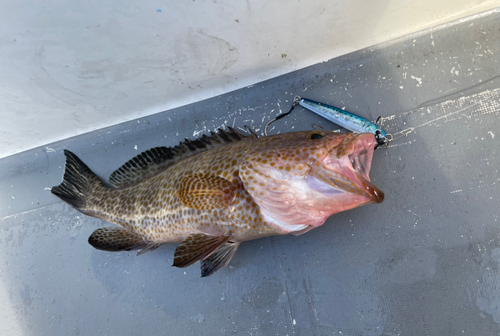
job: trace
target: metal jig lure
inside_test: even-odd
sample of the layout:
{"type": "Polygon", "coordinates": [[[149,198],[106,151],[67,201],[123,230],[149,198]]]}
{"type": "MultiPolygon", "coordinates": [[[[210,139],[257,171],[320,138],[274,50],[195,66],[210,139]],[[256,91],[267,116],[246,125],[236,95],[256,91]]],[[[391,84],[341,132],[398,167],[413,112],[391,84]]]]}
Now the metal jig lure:
{"type": "Polygon", "coordinates": [[[376,123],[382,118],[378,117],[377,122],[373,122],[354,114],[332,106],[304,98],[300,98],[299,103],[301,106],[311,111],[336,124],[353,132],[360,133],[371,133],[375,135],[378,145],[385,145],[390,140],[390,136],[376,123]]]}
{"type": "Polygon", "coordinates": [[[380,116],[375,123],[351,113],[332,106],[297,96],[294,99],[291,109],[286,113],[281,114],[266,125],[265,130],[265,134],[267,137],[267,127],[273,122],[289,114],[297,104],[342,127],[350,131],[358,133],[370,133],[374,134],[377,141],[377,146],[389,144],[387,143],[392,140],[392,135],[386,133],[377,123],[381,120],[380,116]]]}

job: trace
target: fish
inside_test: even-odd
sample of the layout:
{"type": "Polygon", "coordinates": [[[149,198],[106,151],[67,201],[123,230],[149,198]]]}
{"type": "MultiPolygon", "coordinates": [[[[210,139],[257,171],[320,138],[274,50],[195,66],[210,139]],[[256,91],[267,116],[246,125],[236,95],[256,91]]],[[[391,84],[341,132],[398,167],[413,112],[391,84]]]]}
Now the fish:
{"type": "Polygon", "coordinates": [[[298,97],[298,104],[307,109],[338,125],[351,131],[351,132],[362,133],[368,132],[374,134],[377,140],[377,145],[385,145],[391,139],[381,127],[375,123],[357,115],[329,105],[305,98],[298,97]]]}
{"type": "Polygon", "coordinates": [[[259,137],[252,131],[247,135],[229,127],[193,140],[187,140],[174,147],[155,147],[140,154],[127,162],[111,174],[107,184],[70,150],[64,150],[66,161],[63,182],[51,189],[51,193],[82,213],[116,225],[112,227],[97,228],[87,240],[96,249],[107,251],[127,251],[138,250],[138,255],[153,250],[163,244],[176,243],[173,266],[182,268],[201,261],[201,277],[210,276],[227,265],[242,242],[277,235],[300,235],[322,225],[331,215],[363,205],[382,202],[385,194],[372,184],[369,177],[376,140],[372,133],[357,134],[315,130],[295,132],[259,137]]]}

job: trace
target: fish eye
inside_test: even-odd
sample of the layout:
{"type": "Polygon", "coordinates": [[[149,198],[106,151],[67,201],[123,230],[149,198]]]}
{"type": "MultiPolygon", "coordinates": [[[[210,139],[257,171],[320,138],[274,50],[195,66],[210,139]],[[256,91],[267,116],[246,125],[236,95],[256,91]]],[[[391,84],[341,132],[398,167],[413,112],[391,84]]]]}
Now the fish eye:
{"type": "Polygon", "coordinates": [[[325,134],[324,132],[320,131],[311,131],[307,136],[308,139],[321,139],[325,134]]]}

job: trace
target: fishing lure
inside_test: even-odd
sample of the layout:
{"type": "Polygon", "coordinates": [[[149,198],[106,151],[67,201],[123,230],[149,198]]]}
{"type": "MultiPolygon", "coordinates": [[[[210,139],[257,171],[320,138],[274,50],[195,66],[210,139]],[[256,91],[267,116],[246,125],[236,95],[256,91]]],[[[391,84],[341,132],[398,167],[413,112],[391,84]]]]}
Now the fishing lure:
{"type": "MultiPolygon", "coordinates": [[[[307,109],[340,126],[356,133],[371,133],[375,135],[378,145],[383,145],[387,144],[391,137],[377,124],[359,116],[335,107],[308,99],[299,97],[298,104],[307,109]]],[[[380,116],[378,120],[380,120],[380,116]]]]}
{"type": "Polygon", "coordinates": [[[268,123],[265,128],[265,135],[267,135],[267,127],[273,122],[291,113],[295,106],[299,105],[348,130],[358,133],[370,133],[374,134],[377,141],[377,145],[385,145],[392,139],[391,135],[386,133],[377,123],[381,118],[379,117],[375,123],[351,113],[332,106],[297,96],[294,100],[291,109],[287,112],[279,115],[268,123]]]}

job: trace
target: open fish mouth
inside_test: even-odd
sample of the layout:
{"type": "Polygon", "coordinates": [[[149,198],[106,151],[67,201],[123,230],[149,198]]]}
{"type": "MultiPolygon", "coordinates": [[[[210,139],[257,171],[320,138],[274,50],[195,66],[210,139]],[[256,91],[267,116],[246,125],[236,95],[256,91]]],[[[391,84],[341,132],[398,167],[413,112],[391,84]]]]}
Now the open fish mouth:
{"type": "Polygon", "coordinates": [[[348,156],[352,169],[356,174],[355,182],[356,184],[370,200],[376,203],[381,203],[384,198],[384,193],[381,191],[371,183],[369,175],[374,151],[376,144],[376,138],[371,134],[365,134],[367,133],[358,135],[351,141],[352,151],[348,156]]]}
{"type": "Polygon", "coordinates": [[[370,182],[369,173],[371,169],[371,164],[374,150],[376,143],[375,138],[369,134],[361,134],[352,140],[353,146],[352,153],[348,155],[349,160],[351,163],[353,169],[366,180],[370,182]]]}
{"type": "Polygon", "coordinates": [[[370,181],[369,173],[370,173],[373,155],[376,144],[376,140],[372,133],[354,134],[351,133],[346,136],[341,143],[330,149],[330,154],[324,162],[326,169],[332,173],[331,184],[337,188],[341,188],[350,193],[366,197],[372,202],[377,203],[381,203],[384,198],[383,192],[373,185],[370,181]]]}

